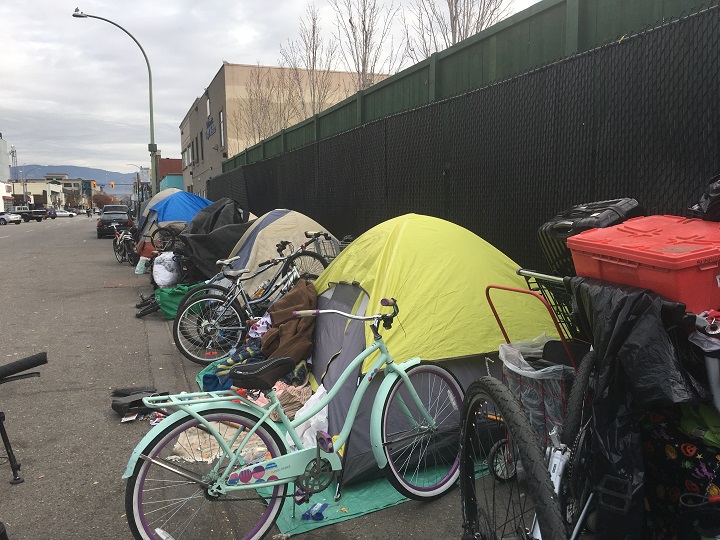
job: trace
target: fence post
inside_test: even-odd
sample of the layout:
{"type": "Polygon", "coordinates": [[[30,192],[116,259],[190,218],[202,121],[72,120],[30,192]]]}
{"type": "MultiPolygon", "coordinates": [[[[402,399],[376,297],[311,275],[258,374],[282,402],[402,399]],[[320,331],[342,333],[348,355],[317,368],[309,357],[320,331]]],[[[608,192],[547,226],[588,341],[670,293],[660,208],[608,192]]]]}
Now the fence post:
{"type": "Polygon", "coordinates": [[[436,100],[438,79],[437,76],[437,52],[433,52],[429,58],[428,71],[428,104],[432,103],[436,100]]]}
{"type": "Polygon", "coordinates": [[[579,23],[580,13],[579,0],[566,0],[565,44],[565,56],[570,56],[579,51],[579,23]]]}
{"type": "Polygon", "coordinates": [[[359,126],[363,124],[363,102],[364,90],[359,90],[356,95],[357,95],[356,102],[356,126],[359,126]]]}

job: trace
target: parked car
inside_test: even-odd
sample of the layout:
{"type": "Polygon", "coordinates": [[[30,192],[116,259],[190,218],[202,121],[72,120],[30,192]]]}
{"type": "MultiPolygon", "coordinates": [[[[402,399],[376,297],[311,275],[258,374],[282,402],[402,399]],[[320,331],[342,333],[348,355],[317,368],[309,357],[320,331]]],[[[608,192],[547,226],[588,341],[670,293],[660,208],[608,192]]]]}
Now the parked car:
{"type": "Polygon", "coordinates": [[[129,207],[126,205],[105,205],[101,210],[101,215],[106,213],[115,212],[122,212],[128,214],[129,212],[129,207]]]}
{"type": "Polygon", "coordinates": [[[114,237],[115,233],[115,225],[118,231],[127,230],[133,227],[134,223],[127,213],[117,212],[103,212],[97,221],[97,238],[108,236],[114,237]]]}
{"type": "Polygon", "coordinates": [[[0,211],[0,225],[4,225],[13,223],[18,225],[22,221],[22,217],[18,214],[13,213],[4,211],[0,211]]]}
{"type": "Polygon", "coordinates": [[[56,217],[74,217],[78,214],[77,213],[73,211],[61,210],[56,210],[56,217]]]}
{"type": "Polygon", "coordinates": [[[54,219],[57,217],[56,213],[56,209],[52,207],[48,207],[50,208],[47,208],[47,217],[54,219]]]}
{"type": "Polygon", "coordinates": [[[48,210],[45,208],[38,208],[40,209],[35,209],[31,210],[31,219],[35,219],[36,221],[40,222],[48,217],[48,210]]]}

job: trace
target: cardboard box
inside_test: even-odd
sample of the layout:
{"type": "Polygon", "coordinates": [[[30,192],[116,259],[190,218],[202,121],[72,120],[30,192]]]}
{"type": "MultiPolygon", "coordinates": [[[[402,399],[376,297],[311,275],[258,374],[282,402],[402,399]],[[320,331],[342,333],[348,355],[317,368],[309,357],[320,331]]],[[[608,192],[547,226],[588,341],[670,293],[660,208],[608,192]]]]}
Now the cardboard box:
{"type": "Polygon", "coordinates": [[[616,226],[586,231],[567,239],[578,275],[649,289],[671,300],[685,303],[688,311],[698,313],[710,309],[720,309],[720,223],[680,217],[658,215],[634,218],[616,226]]]}

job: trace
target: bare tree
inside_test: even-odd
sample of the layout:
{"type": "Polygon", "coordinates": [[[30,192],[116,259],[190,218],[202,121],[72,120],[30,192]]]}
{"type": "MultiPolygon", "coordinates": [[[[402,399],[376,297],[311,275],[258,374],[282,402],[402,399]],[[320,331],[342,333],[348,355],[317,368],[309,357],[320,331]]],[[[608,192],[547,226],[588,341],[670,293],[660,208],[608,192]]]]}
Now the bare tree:
{"type": "Polygon", "coordinates": [[[447,48],[494,24],[508,15],[513,0],[415,0],[414,6],[410,8],[410,15],[403,13],[402,17],[406,44],[406,55],[415,63],[423,60],[433,53],[447,48]]]}
{"type": "Polygon", "coordinates": [[[328,0],[336,15],[337,39],[339,43],[342,58],[347,70],[355,74],[357,91],[366,88],[385,77],[378,77],[379,74],[392,72],[400,67],[403,58],[392,44],[392,27],[399,10],[392,5],[379,4],[377,0],[328,0]]]}
{"type": "Polygon", "coordinates": [[[333,38],[326,40],[322,37],[318,10],[313,3],[307,6],[305,17],[301,19],[300,24],[299,40],[295,41],[288,40],[287,47],[280,46],[281,55],[291,72],[290,77],[298,96],[297,101],[299,107],[298,116],[301,120],[320,112],[330,105],[330,97],[339,89],[333,83],[333,72],[336,61],[337,41],[333,38]]]}
{"type": "Polygon", "coordinates": [[[239,125],[243,125],[243,132],[247,141],[253,145],[291,125],[296,117],[298,108],[297,97],[290,79],[290,69],[262,67],[258,64],[250,73],[249,79],[246,85],[246,99],[243,107],[238,107],[239,125]]]}

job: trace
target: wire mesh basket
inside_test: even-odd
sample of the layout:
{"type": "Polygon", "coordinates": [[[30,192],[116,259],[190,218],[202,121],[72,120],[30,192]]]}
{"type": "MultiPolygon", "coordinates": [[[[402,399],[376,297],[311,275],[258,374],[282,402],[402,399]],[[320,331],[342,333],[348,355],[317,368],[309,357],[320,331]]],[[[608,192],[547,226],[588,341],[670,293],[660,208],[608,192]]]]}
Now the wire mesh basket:
{"type": "Polygon", "coordinates": [[[326,238],[321,237],[317,239],[315,244],[316,248],[316,252],[322,256],[329,262],[333,260],[338,255],[340,251],[340,247],[339,242],[332,237],[326,238]]]}
{"type": "Polygon", "coordinates": [[[531,273],[522,269],[517,272],[524,277],[527,283],[529,290],[539,293],[547,302],[554,313],[565,336],[577,339],[588,340],[576,323],[573,317],[572,296],[563,282],[553,281],[539,277],[543,274],[531,273]]]}

